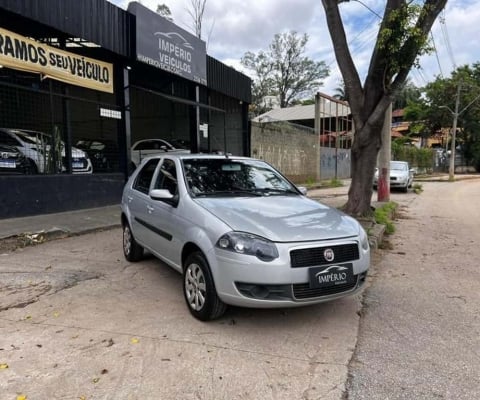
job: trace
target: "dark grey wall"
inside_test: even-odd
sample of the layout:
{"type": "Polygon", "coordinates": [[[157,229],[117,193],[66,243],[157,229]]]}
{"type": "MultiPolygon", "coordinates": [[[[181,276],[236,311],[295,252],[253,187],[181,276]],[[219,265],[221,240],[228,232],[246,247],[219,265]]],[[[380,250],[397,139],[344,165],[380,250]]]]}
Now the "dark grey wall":
{"type": "Polygon", "coordinates": [[[122,9],[104,0],[0,0],[0,7],[11,12],[39,22],[72,36],[84,39],[95,43],[113,52],[123,56],[130,56],[131,27],[134,17],[122,9]]]}
{"type": "Polygon", "coordinates": [[[67,211],[77,209],[98,207],[120,203],[122,190],[125,182],[123,174],[91,174],[89,175],[50,175],[40,176],[36,175],[24,176],[0,176],[0,219],[11,218],[67,211]]]}

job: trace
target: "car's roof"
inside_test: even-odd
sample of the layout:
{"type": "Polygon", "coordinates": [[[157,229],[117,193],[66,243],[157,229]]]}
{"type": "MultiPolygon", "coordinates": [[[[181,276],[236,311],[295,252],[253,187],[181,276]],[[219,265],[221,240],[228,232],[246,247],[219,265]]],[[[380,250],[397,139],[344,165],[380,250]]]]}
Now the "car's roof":
{"type": "Polygon", "coordinates": [[[144,160],[154,159],[159,158],[165,157],[183,160],[190,159],[218,159],[218,160],[222,159],[247,160],[257,160],[249,157],[239,156],[235,156],[230,154],[224,155],[226,154],[208,153],[178,153],[171,151],[173,152],[168,152],[156,154],[148,157],[145,157],[144,160]]]}
{"type": "Polygon", "coordinates": [[[170,144],[170,142],[168,140],[159,138],[148,138],[146,139],[142,139],[135,142],[134,144],[145,142],[155,141],[159,141],[170,144]]]}

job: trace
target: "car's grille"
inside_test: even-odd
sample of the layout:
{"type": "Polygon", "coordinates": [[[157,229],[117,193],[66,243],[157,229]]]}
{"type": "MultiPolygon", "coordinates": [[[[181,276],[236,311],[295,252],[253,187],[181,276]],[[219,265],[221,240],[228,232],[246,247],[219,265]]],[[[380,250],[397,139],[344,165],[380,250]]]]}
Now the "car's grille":
{"type": "Polygon", "coordinates": [[[347,262],[359,259],[359,253],[358,244],[354,243],[349,244],[302,249],[292,250],[290,253],[291,263],[291,267],[294,268],[317,266],[335,263],[347,262]],[[334,259],[331,261],[327,261],[324,256],[325,249],[331,249],[334,253],[334,259]]]}
{"type": "Polygon", "coordinates": [[[310,288],[309,283],[297,284],[292,285],[294,299],[307,299],[326,296],[352,290],[357,286],[358,276],[353,283],[331,286],[323,288],[310,288]]]}

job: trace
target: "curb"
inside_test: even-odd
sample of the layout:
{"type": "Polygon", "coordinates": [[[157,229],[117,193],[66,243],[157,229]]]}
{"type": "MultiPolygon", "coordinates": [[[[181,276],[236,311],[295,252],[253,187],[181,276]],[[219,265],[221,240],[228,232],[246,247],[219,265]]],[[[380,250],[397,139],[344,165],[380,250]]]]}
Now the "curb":
{"type": "Polygon", "coordinates": [[[105,231],[117,228],[121,226],[120,222],[115,224],[105,225],[76,231],[72,231],[55,227],[48,230],[43,230],[35,232],[25,232],[23,233],[0,238],[0,252],[2,247],[10,250],[14,250],[18,248],[24,248],[29,246],[33,246],[45,243],[49,241],[71,237],[78,236],[95,232],[105,231]]]}

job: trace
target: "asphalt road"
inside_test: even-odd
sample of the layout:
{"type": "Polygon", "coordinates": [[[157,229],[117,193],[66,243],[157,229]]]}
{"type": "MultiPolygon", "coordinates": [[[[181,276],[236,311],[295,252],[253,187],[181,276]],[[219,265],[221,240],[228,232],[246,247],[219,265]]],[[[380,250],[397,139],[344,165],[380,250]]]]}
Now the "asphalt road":
{"type": "Polygon", "coordinates": [[[467,400],[480,399],[480,209],[478,202],[480,195],[480,179],[449,183],[425,183],[423,193],[404,202],[408,208],[397,225],[397,231],[390,239],[391,249],[384,252],[375,268],[375,279],[365,293],[359,338],[355,354],[349,367],[348,399],[355,400],[416,399],[442,399],[467,400]]]}

